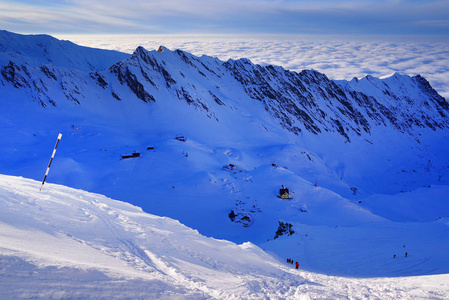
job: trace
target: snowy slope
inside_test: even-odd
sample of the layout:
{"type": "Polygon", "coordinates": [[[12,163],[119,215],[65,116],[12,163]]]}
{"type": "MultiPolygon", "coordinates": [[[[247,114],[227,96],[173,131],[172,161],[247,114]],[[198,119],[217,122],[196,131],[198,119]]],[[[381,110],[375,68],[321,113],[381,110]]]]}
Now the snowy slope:
{"type": "MultiPolygon", "coordinates": [[[[146,212],[175,219],[207,236],[231,241],[241,244],[248,241],[273,251],[283,259],[294,256],[307,270],[345,276],[405,276],[449,273],[449,265],[443,252],[448,248],[444,221],[449,215],[448,195],[449,178],[448,105],[423,78],[395,75],[385,79],[366,78],[352,81],[332,81],[316,71],[292,72],[276,66],[258,66],[245,59],[225,62],[207,56],[197,57],[185,52],[166,49],[160,53],[139,48],[130,56],[93,49],[83,48],[45,36],[15,36],[0,55],[0,123],[2,134],[0,142],[0,173],[41,180],[58,133],[64,134],[47,181],[102,194],[139,206],[146,212]],[[393,255],[403,256],[402,245],[414,245],[410,253],[417,260],[406,260],[401,264],[390,264],[393,255]],[[292,224],[294,233],[274,239],[281,223],[292,224]],[[277,197],[282,184],[291,190],[293,200],[282,200],[277,197]],[[137,151],[141,157],[121,159],[137,151]],[[363,253],[368,253],[376,259],[366,261],[363,253]],[[176,136],[185,136],[186,142],[176,140],[176,136]],[[372,241],[371,236],[381,237],[372,241]]],[[[2,31],[3,39],[11,34],[2,31]]]]}
{"type": "Polygon", "coordinates": [[[254,297],[270,293],[278,278],[284,278],[287,282],[291,281],[293,287],[285,286],[293,290],[303,279],[250,243],[239,246],[229,242],[204,237],[174,220],[147,214],[140,209],[129,204],[112,200],[100,195],[46,184],[43,192],[39,193],[39,183],[31,180],[2,176],[1,181],[1,249],[3,269],[2,284],[6,285],[8,280],[12,281],[21,276],[34,280],[37,286],[28,291],[22,291],[20,282],[10,290],[2,289],[1,294],[12,296],[46,297],[46,293],[52,292],[54,297],[77,297],[90,296],[117,297],[117,289],[111,286],[117,282],[127,291],[119,292],[129,298],[140,297],[182,295],[188,297],[215,298],[250,295],[254,297]],[[92,286],[77,291],[75,282],[66,292],[64,278],[69,281],[73,275],[81,286],[85,280],[92,286]],[[253,280],[270,285],[259,291],[250,285],[253,280]],[[14,269],[21,265],[31,270],[27,277],[14,269]],[[47,281],[54,280],[59,291],[52,291],[47,281]],[[102,294],[102,284],[107,285],[104,289],[110,295],[102,294]],[[132,292],[134,287],[145,289],[132,292]],[[124,285],[121,281],[129,281],[129,286],[124,285]],[[59,273],[65,276],[58,278],[59,273]],[[5,273],[5,267],[10,269],[5,273]]]}
{"type": "Polygon", "coordinates": [[[1,29],[0,34],[0,51],[3,57],[12,60],[20,59],[22,57],[26,57],[28,63],[34,62],[46,65],[52,65],[63,68],[76,69],[84,71],[97,71],[107,69],[113,64],[128,57],[126,54],[115,51],[96,49],[76,45],[69,41],[61,41],[47,35],[21,35],[2,30],[1,29]]]}
{"type": "Polygon", "coordinates": [[[422,298],[443,299],[449,296],[448,275],[395,278],[355,279],[326,276],[294,269],[249,242],[239,245],[227,241],[208,238],[174,220],[144,213],[140,208],[99,195],[47,183],[39,193],[40,182],[22,178],[0,175],[0,295],[2,299],[56,299],[79,298],[112,299],[158,298],[163,299],[331,299],[342,298],[373,299],[422,298]]]}

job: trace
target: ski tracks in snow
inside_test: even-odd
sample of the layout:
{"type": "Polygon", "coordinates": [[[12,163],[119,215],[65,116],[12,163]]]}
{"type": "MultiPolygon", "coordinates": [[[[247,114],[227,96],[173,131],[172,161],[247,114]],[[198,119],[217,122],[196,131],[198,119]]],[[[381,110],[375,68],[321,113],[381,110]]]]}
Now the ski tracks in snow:
{"type": "Polygon", "coordinates": [[[205,279],[191,275],[187,275],[185,270],[181,270],[176,263],[177,261],[181,265],[186,264],[181,260],[176,258],[164,256],[163,258],[156,254],[152,248],[156,248],[159,251],[164,250],[160,248],[162,243],[167,252],[173,252],[173,249],[180,250],[185,250],[185,252],[193,252],[192,249],[185,249],[180,245],[176,245],[170,241],[166,235],[171,233],[160,230],[155,231],[148,227],[133,221],[125,215],[104,204],[97,201],[91,201],[92,207],[95,213],[115,237],[121,246],[119,251],[110,250],[110,254],[131,264],[133,268],[150,273],[154,276],[162,280],[167,281],[174,285],[184,287],[196,292],[201,292],[210,297],[218,299],[229,298],[233,298],[231,294],[215,286],[212,287],[207,284],[207,278],[205,279]],[[140,245],[136,245],[129,237],[130,235],[139,240],[140,245]],[[152,247],[152,242],[159,244],[152,247]],[[170,259],[173,263],[169,263],[170,259]]]}
{"type": "MultiPolygon", "coordinates": [[[[294,269],[282,263],[251,243],[239,245],[226,241],[208,238],[174,220],[147,214],[135,206],[98,195],[54,185],[46,185],[43,192],[38,192],[39,183],[20,178],[14,178],[0,175],[0,236],[0,295],[9,298],[90,298],[111,299],[126,298],[241,299],[446,299],[449,294],[448,275],[387,278],[349,278],[323,275],[294,269]]],[[[310,255],[311,249],[305,249],[306,255],[310,255]]],[[[408,259],[413,263],[411,255],[408,259]]]]}
{"type": "MultiPolygon", "coordinates": [[[[121,245],[119,251],[108,250],[110,254],[126,261],[134,267],[144,272],[148,272],[160,279],[178,286],[182,286],[196,292],[201,292],[212,298],[221,299],[242,299],[242,294],[246,295],[247,299],[256,299],[270,295],[282,298],[293,296],[296,290],[285,284],[284,280],[279,281],[277,277],[268,277],[259,275],[255,273],[248,275],[245,271],[213,257],[208,257],[206,253],[196,249],[191,244],[187,245],[171,242],[169,235],[175,235],[175,233],[161,230],[152,230],[148,224],[134,222],[129,217],[105,204],[95,201],[91,201],[94,214],[100,219],[121,245]],[[139,246],[129,238],[131,235],[134,240],[139,240],[139,246]],[[175,256],[171,256],[172,252],[175,256]]],[[[291,282],[299,282],[300,277],[289,274],[287,268],[285,275],[292,277],[291,282]]],[[[190,241],[195,241],[196,237],[192,237],[190,241]]],[[[168,223],[172,221],[167,219],[168,223]]]]}

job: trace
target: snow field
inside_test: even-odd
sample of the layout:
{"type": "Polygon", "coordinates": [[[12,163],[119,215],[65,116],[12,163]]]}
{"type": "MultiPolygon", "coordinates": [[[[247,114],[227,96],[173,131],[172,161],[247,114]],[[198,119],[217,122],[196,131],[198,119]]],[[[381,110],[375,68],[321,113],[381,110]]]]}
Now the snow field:
{"type": "MultiPolygon", "coordinates": [[[[13,152],[4,147],[4,167],[15,173],[25,174],[38,180],[42,177],[58,131],[64,133],[47,180],[91,190],[133,203],[147,212],[176,219],[207,236],[229,240],[240,244],[249,241],[273,251],[283,259],[297,255],[303,267],[310,271],[349,276],[402,276],[447,273],[448,264],[440,250],[444,251],[445,247],[438,247],[438,243],[446,244],[444,231],[431,229],[443,227],[433,224],[435,220],[449,216],[446,203],[447,185],[424,187],[412,192],[389,195],[375,194],[368,197],[369,187],[362,185],[367,179],[355,173],[356,177],[346,180],[350,158],[340,157],[341,174],[334,165],[338,153],[344,153],[344,148],[326,153],[321,157],[296,144],[263,144],[260,139],[253,145],[237,141],[242,138],[223,133],[230,140],[235,139],[234,147],[196,139],[195,130],[200,130],[200,125],[190,127],[186,142],[176,141],[178,124],[174,119],[172,126],[160,129],[149,124],[136,125],[129,120],[110,125],[108,117],[95,122],[62,117],[54,119],[53,113],[45,111],[40,115],[24,112],[31,117],[22,124],[23,132],[18,135],[6,135],[3,143],[17,147],[13,152]],[[432,238],[436,240],[432,247],[417,247],[422,265],[415,269],[409,265],[388,266],[389,261],[394,254],[398,236],[406,236],[408,243],[428,245],[432,238]],[[275,244],[285,237],[273,241],[280,221],[291,223],[296,234],[286,238],[292,240],[286,251],[275,244]],[[228,215],[232,210],[250,217],[250,227],[244,227],[241,223],[231,222],[228,215]],[[282,200],[276,197],[283,183],[293,192],[291,200],[282,200]],[[34,125],[42,118],[57,129],[34,129],[34,125]],[[309,233],[314,237],[296,246],[296,236],[309,233]],[[140,151],[142,156],[135,159],[119,159],[124,154],[130,154],[134,151],[140,151]],[[365,262],[361,253],[371,253],[379,259],[365,262]],[[230,162],[238,167],[232,171],[221,169],[230,162]],[[305,243],[314,250],[300,255],[305,243]],[[369,240],[371,235],[384,236],[381,240],[369,240]],[[402,227],[401,222],[423,222],[414,226],[408,223],[402,227]],[[357,195],[352,195],[351,186],[358,187],[357,195]],[[312,228],[302,229],[305,225],[323,228],[319,230],[312,228]],[[264,246],[268,239],[273,246],[264,246]],[[154,150],[146,150],[149,145],[154,146],[154,150]],[[352,263],[359,267],[348,268],[352,263]],[[80,127],[74,130],[70,124],[80,127]],[[379,222],[386,225],[374,225],[379,222]],[[443,239],[438,233],[443,232],[443,239]]],[[[390,181],[400,178],[415,176],[411,166],[406,173],[390,174],[390,181]]],[[[12,119],[10,127],[17,126],[12,119]]],[[[248,136],[251,142],[257,138],[248,136]]]]}
{"type": "MultiPolygon", "coordinates": [[[[2,176],[2,247],[2,255],[10,264],[14,264],[12,257],[19,257],[38,268],[42,267],[50,273],[53,266],[58,268],[79,269],[82,274],[98,273],[100,281],[107,276],[113,279],[161,282],[171,290],[182,287],[196,294],[203,293],[211,297],[231,297],[233,288],[238,293],[254,293],[244,287],[246,282],[252,278],[246,276],[254,271],[258,276],[270,278],[280,275],[294,277],[285,270],[277,268],[278,263],[255,246],[248,245],[238,246],[229,242],[200,237],[197,232],[186,227],[173,220],[149,215],[126,203],[111,200],[102,196],[45,184],[43,193],[34,192],[39,183],[18,178],[2,176]],[[265,264],[264,274],[260,274],[257,264],[265,264]]],[[[17,293],[22,289],[19,285],[17,293]]],[[[5,273],[8,277],[13,274],[5,273]]]]}
{"type": "MultiPolygon", "coordinates": [[[[29,179],[0,175],[0,235],[0,293],[3,299],[32,298],[41,299],[87,298],[114,299],[124,298],[197,299],[331,299],[340,298],[373,299],[422,298],[443,299],[449,295],[449,287],[447,275],[387,278],[372,278],[360,279],[322,275],[302,270],[296,270],[251,243],[237,244],[205,237],[174,220],[147,214],[137,207],[99,195],[52,184],[45,184],[43,191],[39,192],[40,183],[29,179]]],[[[285,242],[292,241],[281,237],[276,241],[285,242]]],[[[410,260],[417,260],[411,251],[410,260]]],[[[312,239],[315,233],[309,232],[312,239]]]]}

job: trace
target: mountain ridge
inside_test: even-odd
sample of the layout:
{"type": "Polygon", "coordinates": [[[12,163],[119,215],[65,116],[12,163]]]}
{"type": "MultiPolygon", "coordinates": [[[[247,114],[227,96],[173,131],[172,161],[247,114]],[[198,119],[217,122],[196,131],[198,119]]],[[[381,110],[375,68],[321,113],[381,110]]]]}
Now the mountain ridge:
{"type": "Polygon", "coordinates": [[[0,29],[0,51],[2,54],[12,58],[26,57],[28,62],[34,61],[43,65],[53,65],[62,68],[75,68],[82,71],[96,71],[108,68],[112,64],[129,56],[129,55],[116,51],[91,48],[77,45],[69,41],[63,40],[59,40],[49,35],[42,34],[36,35],[23,35],[17,34],[0,29]]]}
{"type": "Polygon", "coordinates": [[[20,65],[11,60],[7,64],[5,58],[1,72],[3,85],[11,84],[16,88],[27,89],[39,103],[44,106],[48,103],[55,106],[60,95],[51,95],[48,85],[42,79],[36,80],[40,74],[62,88],[65,98],[78,104],[82,101],[84,90],[94,87],[110,91],[109,95],[101,91],[96,92],[100,97],[118,100],[124,98],[115,90],[117,78],[120,84],[128,87],[136,97],[145,102],[153,102],[166,97],[164,86],[170,94],[205,112],[210,117],[217,118],[211,107],[210,97],[219,105],[227,103],[220,98],[230,98],[234,95],[224,94],[216,88],[229,84],[229,72],[233,79],[230,84],[240,84],[249,98],[261,101],[269,113],[276,118],[283,127],[297,135],[304,130],[316,134],[326,131],[337,132],[349,142],[348,130],[362,136],[362,132],[369,134],[372,126],[389,124],[402,131],[409,131],[412,126],[426,126],[434,129],[448,126],[449,104],[420,76],[411,77],[396,74],[389,78],[381,80],[368,76],[360,80],[353,80],[349,82],[329,80],[325,75],[313,70],[298,73],[286,70],[281,67],[253,65],[248,59],[232,60],[224,62],[205,56],[199,58],[179,50],[172,52],[165,48],[165,53],[150,52],[139,46],[131,56],[108,67],[108,72],[88,63],[90,74],[74,73],[58,69],[57,65],[51,63],[33,67],[33,71],[29,70],[28,63],[20,65]],[[202,80],[192,77],[192,71],[186,83],[185,76],[179,69],[193,69],[202,80]],[[415,110],[409,113],[409,107],[403,108],[397,107],[394,102],[412,104],[415,110]],[[166,62],[160,59],[170,53],[171,72],[166,70],[166,62]],[[400,87],[396,89],[390,88],[387,82],[393,87],[400,87]],[[431,115],[436,110],[439,115],[431,115]]]}

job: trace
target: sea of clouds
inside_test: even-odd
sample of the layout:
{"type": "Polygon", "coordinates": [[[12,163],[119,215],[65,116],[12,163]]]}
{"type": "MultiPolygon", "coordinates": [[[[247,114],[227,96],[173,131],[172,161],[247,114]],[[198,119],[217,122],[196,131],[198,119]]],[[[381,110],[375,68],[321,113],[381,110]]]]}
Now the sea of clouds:
{"type": "Polygon", "coordinates": [[[426,78],[435,89],[445,98],[449,99],[449,40],[419,39],[398,37],[359,39],[352,37],[347,38],[299,36],[238,36],[232,35],[210,36],[108,35],[74,35],[56,37],[69,40],[77,44],[97,48],[116,50],[127,53],[132,53],[138,46],[142,46],[148,50],[154,50],[163,45],[171,50],[180,49],[198,56],[205,55],[216,57],[224,61],[231,59],[248,58],[254,63],[265,65],[269,64],[281,66],[288,70],[299,71],[306,69],[314,69],[325,74],[332,79],[344,79],[349,80],[355,77],[360,78],[369,74],[376,77],[386,77],[396,72],[409,75],[415,75],[419,74],[426,78]]]}

